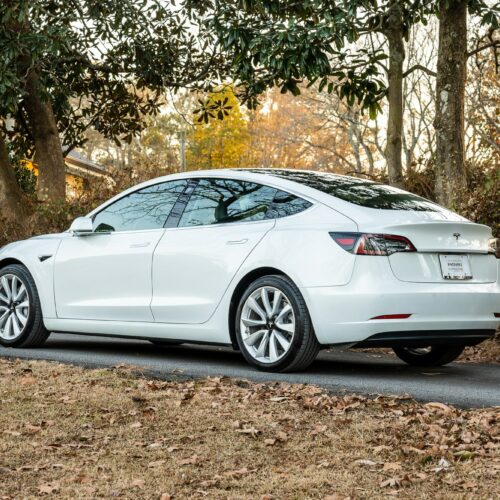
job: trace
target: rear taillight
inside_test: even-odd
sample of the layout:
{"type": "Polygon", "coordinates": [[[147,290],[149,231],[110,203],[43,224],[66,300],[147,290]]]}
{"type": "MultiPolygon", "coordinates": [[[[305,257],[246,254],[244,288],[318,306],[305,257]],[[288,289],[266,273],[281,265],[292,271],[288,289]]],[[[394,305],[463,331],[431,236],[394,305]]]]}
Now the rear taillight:
{"type": "Polygon", "coordinates": [[[498,238],[493,238],[488,240],[488,252],[493,254],[498,258],[500,258],[500,239],[498,238]]]}
{"type": "Polygon", "coordinates": [[[387,256],[399,252],[415,252],[417,251],[413,244],[406,238],[402,236],[382,234],[356,233],[341,233],[333,232],[329,234],[335,242],[347,252],[359,255],[368,255],[387,256]]]}

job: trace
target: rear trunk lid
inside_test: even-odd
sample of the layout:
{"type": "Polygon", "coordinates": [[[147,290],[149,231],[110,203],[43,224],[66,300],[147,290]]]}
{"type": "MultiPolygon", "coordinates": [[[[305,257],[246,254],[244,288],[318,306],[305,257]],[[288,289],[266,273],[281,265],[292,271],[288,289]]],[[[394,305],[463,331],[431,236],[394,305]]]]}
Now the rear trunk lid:
{"type": "Polygon", "coordinates": [[[408,238],[416,248],[418,252],[400,253],[395,253],[389,256],[390,265],[394,274],[399,280],[411,282],[456,283],[488,283],[497,281],[497,265],[495,256],[488,253],[488,241],[491,237],[491,230],[486,226],[469,222],[441,221],[426,221],[389,225],[380,228],[380,232],[387,234],[395,234],[408,238]]]}
{"type": "Polygon", "coordinates": [[[488,250],[488,240],[492,237],[490,228],[486,226],[469,222],[435,221],[426,221],[419,222],[388,225],[383,228],[383,232],[387,234],[396,234],[407,237],[412,242],[419,252],[452,252],[479,253],[486,254],[488,250]]]}

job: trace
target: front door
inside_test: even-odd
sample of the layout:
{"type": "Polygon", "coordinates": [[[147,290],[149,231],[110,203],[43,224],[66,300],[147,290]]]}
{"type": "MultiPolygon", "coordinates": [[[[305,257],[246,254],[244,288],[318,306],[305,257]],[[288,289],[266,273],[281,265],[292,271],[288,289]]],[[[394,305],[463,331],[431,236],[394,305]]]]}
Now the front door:
{"type": "Polygon", "coordinates": [[[155,184],[127,194],[98,211],[93,217],[94,233],[84,236],[69,236],[62,241],[56,256],[54,278],[56,309],[58,318],[70,319],[120,321],[154,321],[150,306],[152,297],[152,261],[154,250],[165,232],[164,225],[177,199],[187,186],[186,179],[155,184]]]}
{"type": "Polygon", "coordinates": [[[72,319],[130,321],[153,321],[150,307],[151,295],[151,264],[153,251],[164,231],[160,230],[103,234],[67,238],[62,241],[57,254],[55,266],[55,287],[57,314],[59,318],[72,319]]]}

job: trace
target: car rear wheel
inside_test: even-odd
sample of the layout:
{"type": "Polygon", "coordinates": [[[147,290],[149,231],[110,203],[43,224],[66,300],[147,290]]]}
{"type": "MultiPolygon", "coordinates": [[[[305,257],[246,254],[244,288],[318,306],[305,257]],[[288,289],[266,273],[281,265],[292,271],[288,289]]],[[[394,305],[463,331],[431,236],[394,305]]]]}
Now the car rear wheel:
{"type": "Polygon", "coordinates": [[[239,347],[246,360],[252,365],[261,370],[274,372],[297,371],[305,369],[314,361],[320,348],[314,332],[309,314],[304,300],[298,288],[289,278],[279,275],[270,275],[258,279],[249,286],[241,298],[236,315],[236,336],[239,347]]]}
{"type": "Polygon", "coordinates": [[[439,366],[447,364],[458,358],[465,348],[464,346],[430,346],[425,348],[411,348],[407,347],[393,348],[393,350],[400,359],[411,365],[418,366],[439,366]]]}
{"type": "Polygon", "coordinates": [[[0,344],[6,347],[38,347],[44,343],[51,333],[44,327],[42,312],[38,292],[33,278],[25,266],[13,264],[0,269],[0,344]]]}

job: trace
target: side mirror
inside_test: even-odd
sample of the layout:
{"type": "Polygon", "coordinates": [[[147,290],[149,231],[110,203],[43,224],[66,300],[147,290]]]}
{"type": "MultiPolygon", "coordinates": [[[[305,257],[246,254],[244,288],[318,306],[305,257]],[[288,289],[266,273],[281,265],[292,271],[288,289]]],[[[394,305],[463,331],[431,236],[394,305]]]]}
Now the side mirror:
{"type": "Polygon", "coordinates": [[[93,233],[93,220],[89,217],[77,217],[72,223],[69,230],[71,232],[76,236],[81,236],[88,235],[93,233]]]}

